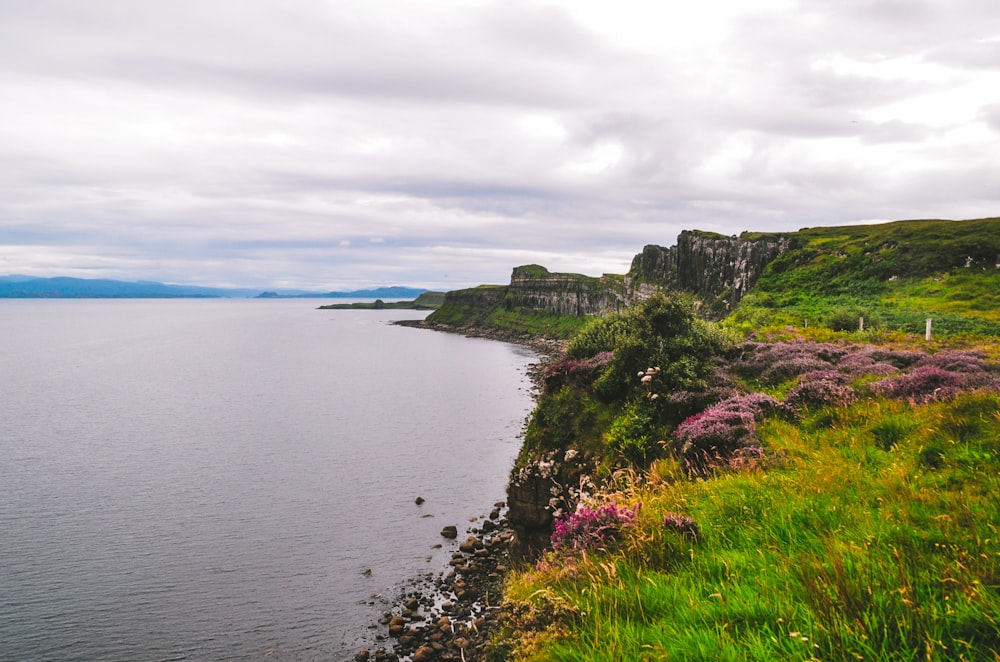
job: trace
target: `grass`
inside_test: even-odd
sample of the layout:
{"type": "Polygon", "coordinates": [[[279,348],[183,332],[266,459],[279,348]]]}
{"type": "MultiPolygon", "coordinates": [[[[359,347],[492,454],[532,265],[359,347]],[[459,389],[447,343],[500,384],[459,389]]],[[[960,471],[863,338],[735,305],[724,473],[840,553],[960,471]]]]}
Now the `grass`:
{"type": "Polygon", "coordinates": [[[830,326],[838,329],[844,319],[856,326],[859,317],[865,317],[869,326],[922,335],[927,317],[934,318],[934,334],[948,336],[968,334],[1000,336],[1000,270],[995,263],[1000,252],[1000,218],[965,221],[904,221],[879,225],[805,229],[793,235],[796,247],[773,261],[727,322],[732,328],[745,333],[767,326],[830,326]]]}
{"type": "Polygon", "coordinates": [[[662,460],[641,480],[634,478],[608,498],[626,507],[641,504],[638,525],[627,530],[622,544],[608,551],[550,553],[535,565],[509,577],[506,594],[507,630],[495,653],[519,660],[1000,660],[1000,417],[1000,395],[975,393],[922,406],[870,398],[843,409],[817,410],[799,422],[768,419],[759,432],[771,459],[757,470],[720,473],[703,480],[686,480],[673,460],[662,460]],[[683,513],[697,521],[701,534],[696,541],[662,525],[668,513],[683,513]]]}

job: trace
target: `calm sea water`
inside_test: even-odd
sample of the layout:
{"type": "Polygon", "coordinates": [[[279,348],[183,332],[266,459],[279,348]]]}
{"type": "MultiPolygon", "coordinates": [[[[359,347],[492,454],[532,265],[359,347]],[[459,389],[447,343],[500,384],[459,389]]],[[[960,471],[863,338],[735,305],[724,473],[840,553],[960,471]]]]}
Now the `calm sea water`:
{"type": "Polygon", "coordinates": [[[96,660],[349,659],[370,633],[369,628],[410,576],[445,569],[451,551],[438,534],[444,525],[469,526],[469,518],[485,514],[501,497],[532,400],[525,369],[535,356],[516,346],[390,325],[391,320],[423,316],[412,311],[319,311],[315,300],[1,301],[0,306],[0,660],[96,660]]]}

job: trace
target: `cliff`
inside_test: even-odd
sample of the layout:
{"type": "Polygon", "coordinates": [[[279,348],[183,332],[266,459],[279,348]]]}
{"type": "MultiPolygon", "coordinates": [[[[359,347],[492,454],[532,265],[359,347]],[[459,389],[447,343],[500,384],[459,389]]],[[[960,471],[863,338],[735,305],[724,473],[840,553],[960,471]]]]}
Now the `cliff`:
{"type": "Polygon", "coordinates": [[[428,318],[429,323],[450,326],[480,326],[504,328],[519,320],[520,332],[536,332],[529,320],[543,318],[578,319],[580,323],[566,322],[555,327],[555,335],[576,330],[587,316],[600,315],[622,310],[635,300],[644,298],[659,290],[677,290],[692,293],[701,304],[702,315],[710,318],[719,317],[729,312],[755,284],[769,263],[794,245],[793,235],[757,233],[731,237],[696,231],[682,231],[675,246],[648,245],[633,260],[628,274],[594,277],[571,273],[554,273],[539,265],[527,265],[514,268],[509,285],[490,285],[448,292],[442,307],[428,318]]]}
{"type": "Polygon", "coordinates": [[[427,324],[458,328],[484,328],[519,334],[567,337],[580,327],[588,316],[599,315],[625,308],[631,300],[626,288],[624,276],[608,275],[597,277],[566,273],[554,273],[539,265],[526,265],[514,268],[509,285],[488,285],[447,292],[443,306],[426,318],[427,324]]]}
{"type": "Polygon", "coordinates": [[[669,248],[649,244],[634,258],[628,275],[637,290],[648,289],[651,285],[661,289],[676,290],[692,293],[701,303],[706,317],[722,317],[731,310],[756,283],[769,263],[796,245],[792,235],[755,233],[732,237],[697,231],[682,231],[678,237],[677,244],[669,248]]]}

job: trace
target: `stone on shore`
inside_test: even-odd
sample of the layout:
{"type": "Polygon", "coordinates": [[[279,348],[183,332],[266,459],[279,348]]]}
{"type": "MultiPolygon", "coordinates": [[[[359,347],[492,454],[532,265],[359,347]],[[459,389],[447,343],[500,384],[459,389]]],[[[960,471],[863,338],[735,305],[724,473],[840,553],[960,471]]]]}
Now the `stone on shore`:
{"type": "Polygon", "coordinates": [[[456,539],[458,534],[456,525],[448,525],[443,528],[441,532],[442,536],[449,539],[456,539]]]}

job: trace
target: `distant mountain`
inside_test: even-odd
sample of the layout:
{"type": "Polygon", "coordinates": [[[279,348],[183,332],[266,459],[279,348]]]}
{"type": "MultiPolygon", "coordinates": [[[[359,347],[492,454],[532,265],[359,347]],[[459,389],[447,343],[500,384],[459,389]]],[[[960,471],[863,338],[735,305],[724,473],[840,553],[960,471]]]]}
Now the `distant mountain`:
{"type": "Polygon", "coordinates": [[[427,288],[415,288],[400,286],[389,286],[379,288],[348,291],[335,291],[313,296],[318,296],[332,298],[414,298],[427,291],[427,288]]]}
{"type": "Polygon", "coordinates": [[[298,292],[294,293],[269,291],[261,292],[255,298],[335,298],[380,299],[384,298],[401,299],[412,299],[429,290],[425,288],[415,288],[400,286],[389,286],[380,288],[343,291],[332,291],[320,293],[316,292],[298,292]]]}
{"type": "Polygon", "coordinates": [[[364,298],[416,298],[427,289],[396,286],[349,291],[311,292],[296,290],[261,291],[242,288],[217,288],[167,284],[149,281],[134,282],[105,279],[85,279],[69,277],[42,278],[22,275],[0,276],[0,298],[251,298],[364,298]]]}
{"type": "Polygon", "coordinates": [[[69,277],[40,278],[23,276],[0,277],[0,298],[199,298],[248,296],[253,292],[191,286],[171,285],[155,282],[132,282],[102,279],[84,279],[69,277]]]}

